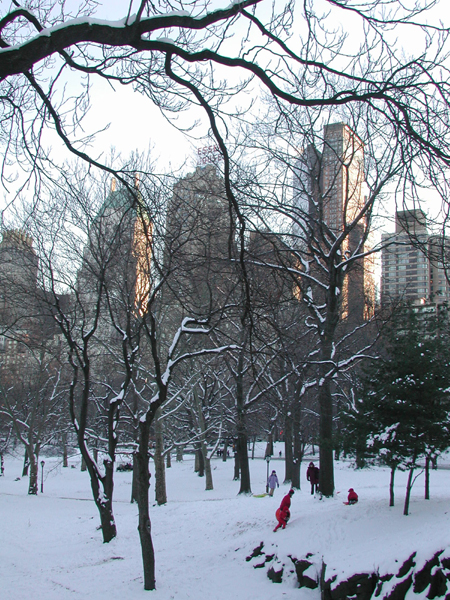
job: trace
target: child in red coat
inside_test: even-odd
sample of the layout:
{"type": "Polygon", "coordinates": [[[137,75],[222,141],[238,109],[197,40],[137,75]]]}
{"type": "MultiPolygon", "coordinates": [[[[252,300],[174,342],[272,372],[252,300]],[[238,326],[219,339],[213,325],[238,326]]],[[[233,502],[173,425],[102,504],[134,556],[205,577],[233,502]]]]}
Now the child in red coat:
{"type": "Polygon", "coordinates": [[[277,511],[277,515],[278,523],[274,530],[275,533],[279,527],[280,528],[284,529],[290,517],[290,512],[291,498],[295,491],[292,488],[288,493],[288,494],[284,496],[281,502],[280,507],[277,511]]]}
{"type": "Polygon", "coordinates": [[[353,488],[351,488],[349,489],[348,498],[348,503],[349,505],[356,504],[358,501],[358,496],[356,492],[355,492],[353,488]]]}

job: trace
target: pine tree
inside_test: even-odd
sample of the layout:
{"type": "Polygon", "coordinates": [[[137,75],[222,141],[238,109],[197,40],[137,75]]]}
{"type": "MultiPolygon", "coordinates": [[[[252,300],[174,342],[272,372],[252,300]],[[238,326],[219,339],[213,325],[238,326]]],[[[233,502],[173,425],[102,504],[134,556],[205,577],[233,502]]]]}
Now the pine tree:
{"type": "Polygon", "coordinates": [[[358,399],[347,413],[347,438],[353,435],[354,445],[362,446],[361,439],[366,439],[366,452],[375,452],[380,462],[391,467],[390,506],[394,505],[394,476],[397,468],[409,470],[404,509],[404,514],[408,514],[410,494],[413,482],[413,475],[419,460],[425,458],[427,462],[450,446],[449,394],[450,382],[450,352],[448,348],[447,321],[445,311],[441,311],[440,318],[430,316],[413,307],[403,306],[394,316],[384,335],[384,342],[381,356],[365,372],[359,392],[358,399]]]}

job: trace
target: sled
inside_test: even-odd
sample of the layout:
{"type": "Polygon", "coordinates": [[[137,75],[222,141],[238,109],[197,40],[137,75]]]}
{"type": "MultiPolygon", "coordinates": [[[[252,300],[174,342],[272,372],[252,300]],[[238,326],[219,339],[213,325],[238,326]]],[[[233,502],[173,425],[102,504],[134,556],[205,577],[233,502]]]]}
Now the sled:
{"type": "MultiPolygon", "coordinates": [[[[275,514],[277,521],[280,521],[280,508],[278,508],[275,514]]],[[[290,514],[286,519],[286,525],[290,518],[290,514]]]]}
{"type": "Polygon", "coordinates": [[[268,494],[267,493],[264,493],[260,494],[253,494],[253,497],[258,498],[262,498],[268,496],[268,494]]]}

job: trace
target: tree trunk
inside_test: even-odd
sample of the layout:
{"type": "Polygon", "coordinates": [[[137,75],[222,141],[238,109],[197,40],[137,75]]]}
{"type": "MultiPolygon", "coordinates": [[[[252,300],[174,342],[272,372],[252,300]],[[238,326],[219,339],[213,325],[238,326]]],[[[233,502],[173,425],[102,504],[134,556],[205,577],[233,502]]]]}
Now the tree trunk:
{"type": "Polygon", "coordinates": [[[4,457],[3,453],[0,453],[0,476],[4,476],[4,457]]]}
{"type": "Polygon", "coordinates": [[[333,409],[331,389],[331,383],[328,377],[323,377],[321,372],[322,385],[319,388],[320,426],[320,442],[319,446],[320,468],[320,476],[319,487],[322,494],[327,497],[332,497],[334,493],[334,475],[333,452],[333,409]]]}
{"type": "Polygon", "coordinates": [[[241,411],[238,418],[237,429],[238,436],[237,439],[237,453],[239,458],[240,476],[241,474],[240,480],[241,484],[240,487],[239,494],[251,494],[251,492],[249,462],[247,446],[247,438],[245,417],[245,413],[241,411]]]}
{"type": "Polygon", "coordinates": [[[23,464],[22,477],[24,477],[28,476],[29,460],[29,458],[27,450],[25,450],[24,462],[23,464]]]}
{"type": "Polygon", "coordinates": [[[300,490],[301,488],[300,478],[301,464],[301,458],[294,458],[293,465],[292,475],[291,486],[292,488],[300,490]]]}
{"type": "Polygon", "coordinates": [[[273,451],[274,453],[273,446],[273,438],[272,431],[271,431],[268,436],[267,444],[266,445],[265,456],[273,456],[273,451]]]}
{"type": "Polygon", "coordinates": [[[300,436],[300,423],[301,413],[300,406],[297,404],[294,409],[292,417],[293,425],[293,458],[292,481],[292,488],[301,489],[300,474],[301,466],[303,455],[303,448],[300,436]]]}
{"type": "Polygon", "coordinates": [[[234,475],[233,479],[236,481],[240,479],[240,471],[239,456],[236,449],[234,456],[234,475]]]}
{"type": "Polygon", "coordinates": [[[256,436],[253,437],[253,438],[251,454],[251,459],[254,460],[255,454],[256,436]]]}
{"type": "Polygon", "coordinates": [[[205,465],[205,476],[206,474],[205,489],[206,491],[213,490],[213,480],[212,475],[211,462],[210,458],[206,455],[204,459],[205,465]]]}
{"type": "Polygon", "coordinates": [[[99,511],[101,523],[101,528],[103,536],[103,542],[108,543],[116,537],[117,533],[112,507],[112,500],[108,497],[100,502],[96,502],[99,511]]]}
{"type": "Polygon", "coordinates": [[[395,465],[391,467],[390,480],[389,493],[390,491],[390,501],[389,506],[392,507],[394,506],[394,482],[396,467],[396,465],[395,465]]]}
{"type": "Polygon", "coordinates": [[[410,497],[412,486],[412,479],[414,471],[414,468],[410,468],[408,478],[405,497],[404,509],[403,513],[406,517],[409,513],[409,509],[410,497]]]}
{"type": "Polygon", "coordinates": [[[114,463],[108,458],[103,461],[103,463],[105,474],[102,480],[103,492],[101,499],[97,489],[98,502],[97,500],[96,503],[100,513],[102,531],[104,543],[107,543],[116,537],[117,533],[112,505],[113,498],[114,476],[114,463]]]}
{"type": "MultiPolygon", "coordinates": [[[[251,494],[250,476],[248,452],[248,442],[245,405],[243,373],[244,349],[246,345],[247,332],[244,328],[242,331],[243,339],[242,347],[239,354],[237,369],[236,386],[236,397],[235,401],[236,407],[236,451],[240,472],[240,487],[239,494],[251,494]]],[[[236,477],[236,464],[235,466],[235,479],[236,477]]]]}
{"type": "Polygon", "coordinates": [[[149,451],[148,453],[150,423],[146,421],[139,421],[139,448],[136,454],[138,469],[138,501],[139,519],[138,528],[141,546],[144,576],[144,590],[153,590],[156,588],[155,575],[155,559],[154,550],[151,533],[151,523],[149,511],[149,451]]]}
{"type": "Polygon", "coordinates": [[[339,462],[340,457],[342,442],[342,428],[340,416],[341,407],[341,403],[338,399],[337,403],[336,408],[337,419],[336,417],[336,434],[334,437],[334,442],[335,446],[334,453],[334,460],[339,462]]]}
{"type": "Polygon", "coordinates": [[[103,540],[104,544],[109,542],[116,537],[117,533],[112,506],[114,479],[114,463],[108,458],[103,461],[104,469],[104,475],[100,478],[93,461],[89,455],[84,440],[84,432],[78,432],[78,444],[81,451],[85,468],[89,474],[94,501],[99,512],[103,540]]]}
{"type": "Polygon", "coordinates": [[[86,462],[84,458],[84,456],[82,456],[81,461],[81,471],[83,472],[87,470],[87,467],[86,462]]]}
{"type": "Polygon", "coordinates": [[[198,464],[198,476],[202,478],[205,474],[205,466],[204,457],[202,451],[201,446],[200,444],[197,450],[198,464]]]}
{"type": "Polygon", "coordinates": [[[38,491],[38,461],[35,456],[34,453],[30,452],[31,456],[29,463],[29,482],[28,495],[37,495],[38,491]]]}
{"type": "Polygon", "coordinates": [[[285,474],[284,483],[289,483],[292,481],[293,465],[293,451],[292,428],[292,422],[290,418],[286,414],[285,421],[284,434],[285,450],[285,474]]]}
{"type": "Polygon", "coordinates": [[[364,453],[366,449],[362,449],[358,447],[356,449],[356,468],[358,469],[362,469],[366,466],[365,465],[366,462],[364,453]]]}
{"type": "Polygon", "coordinates": [[[135,451],[132,458],[133,463],[132,482],[131,497],[130,502],[133,503],[138,502],[138,469],[137,452],[135,451]]]}
{"type": "Polygon", "coordinates": [[[198,473],[200,469],[200,461],[199,454],[198,450],[195,450],[194,457],[194,473],[198,473]]]}
{"type": "Polygon", "coordinates": [[[67,435],[65,432],[62,437],[63,453],[63,468],[67,468],[68,466],[68,452],[67,439],[67,435]]]}
{"type": "Polygon", "coordinates": [[[425,499],[429,500],[430,498],[430,457],[426,455],[425,464],[425,499]]]}
{"type": "Polygon", "coordinates": [[[158,409],[154,422],[155,430],[155,450],[154,454],[155,474],[155,499],[158,505],[163,505],[167,503],[166,483],[165,476],[165,467],[163,453],[163,434],[161,422],[159,418],[161,413],[158,409]]]}
{"type": "Polygon", "coordinates": [[[183,446],[180,445],[176,447],[176,461],[178,462],[182,462],[183,460],[183,446]]]}
{"type": "Polygon", "coordinates": [[[166,469],[171,468],[171,455],[170,451],[168,451],[166,457],[166,469]]]}

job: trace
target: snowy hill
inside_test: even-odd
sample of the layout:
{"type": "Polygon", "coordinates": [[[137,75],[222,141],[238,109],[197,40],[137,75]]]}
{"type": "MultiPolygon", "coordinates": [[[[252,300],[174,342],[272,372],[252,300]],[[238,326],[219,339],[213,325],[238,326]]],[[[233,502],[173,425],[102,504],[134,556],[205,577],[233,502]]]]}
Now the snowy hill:
{"type": "MultiPolygon", "coordinates": [[[[308,456],[302,467],[302,488],[292,499],[292,517],[286,529],[273,532],[275,511],[289,486],[281,485],[273,497],[236,496],[240,485],[233,481],[233,463],[213,460],[214,491],[204,492],[204,480],[194,474],[192,456],[167,470],[168,504],[151,508],[152,526],[156,556],[157,591],[143,591],[141,558],[137,527],[137,507],[129,502],[131,491],[131,472],[117,473],[114,508],[119,536],[109,544],[102,544],[97,511],[91,497],[88,474],[80,472],[78,460],[72,460],[73,468],[63,469],[57,459],[46,458],[43,495],[28,497],[26,479],[14,480],[21,475],[21,460],[12,458],[5,459],[5,477],[0,478],[0,565],[1,597],[10,600],[31,597],[35,600],[62,600],[70,598],[121,600],[152,597],[158,600],[225,600],[320,599],[319,589],[298,588],[298,577],[293,560],[307,559],[312,564],[304,573],[312,580],[320,578],[322,565],[326,563],[325,580],[333,580],[332,589],[356,573],[390,574],[394,577],[383,584],[381,597],[387,598],[397,583],[418,572],[437,551],[445,550],[440,559],[450,556],[450,469],[440,468],[431,474],[431,500],[424,501],[424,475],[419,476],[413,488],[409,517],[402,516],[406,474],[398,473],[396,484],[396,506],[389,509],[389,471],[380,467],[356,472],[348,462],[336,462],[336,496],[331,499],[320,499],[310,495],[305,474],[308,456]],[[350,486],[359,493],[360,502],[354,506],[343,505],[350,486]],[[414,551],[414,567],[401,578],[396,574],[414,551]],[[281,583],[273,583],[266,574],[271,568],[274,573],[283,570],[281,583]],[[263,554],[246,560],[261,543],[263,554]]],[[[266,464],[260,457],[250,462],[254,495],[265,491],[266,464]]],[[[270,465],[283,480],[284,462],[274,458],[270,465]]],[[[407,598],[431,597],[428,585],[419,595],[410,590],[407,598]]],[[[432,565],[427,570],[434,573],[437,567],[432,565]]]]}

